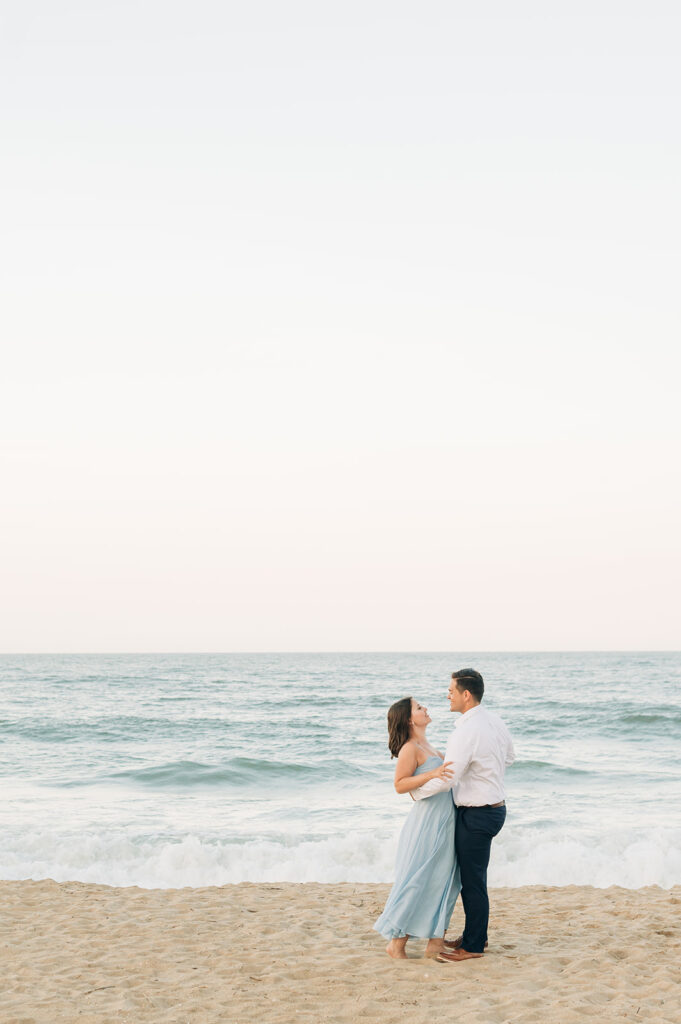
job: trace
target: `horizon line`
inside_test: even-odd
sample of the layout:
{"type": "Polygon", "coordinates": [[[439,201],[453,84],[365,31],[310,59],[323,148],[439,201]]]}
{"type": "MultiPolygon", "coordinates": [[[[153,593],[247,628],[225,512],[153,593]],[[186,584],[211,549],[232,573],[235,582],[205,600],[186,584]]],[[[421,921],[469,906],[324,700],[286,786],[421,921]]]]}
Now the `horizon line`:
{"type": "Polygon", "coordinates": [[[0,656],[80,656],[93,655],[100,656],[119,655],[123,656],[142,655],[184,656],[193,655],[276,655],[291,654],[306,655],[319,654],[330,655],[353,654],[436,654],[441,655],[460,654],[603,654],[615,653],[648,654],[681,653],[680,648],[544,648],[488,649],[462,648],[458,650],[450,649],[415,649],[294,649],[240,650],[212,650],[208,649],[192,650],[60,650],[28,651],[0,651],[0,656]]]}

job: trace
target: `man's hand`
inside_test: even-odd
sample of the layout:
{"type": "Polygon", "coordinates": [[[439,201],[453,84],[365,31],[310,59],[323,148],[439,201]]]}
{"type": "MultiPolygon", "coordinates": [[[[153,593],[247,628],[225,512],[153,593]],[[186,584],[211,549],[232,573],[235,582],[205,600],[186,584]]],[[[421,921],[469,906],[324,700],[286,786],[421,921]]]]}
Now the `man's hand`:
{"type": "Polygon", "coordinates": [[[454,774],[454,770],[449,767],[452,763],[451,761],[447,761],[437,768],[428,773],[431,779],[440,778],[446,780],[448,780],[452,778],[454,774]]]}

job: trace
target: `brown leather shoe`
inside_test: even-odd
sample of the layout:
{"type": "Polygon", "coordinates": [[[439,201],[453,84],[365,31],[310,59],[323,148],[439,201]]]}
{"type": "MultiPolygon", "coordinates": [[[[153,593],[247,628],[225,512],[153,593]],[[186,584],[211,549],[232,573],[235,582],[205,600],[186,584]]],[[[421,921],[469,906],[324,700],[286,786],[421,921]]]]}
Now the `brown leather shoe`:
{"type": "Polygon", "coordinates": [[[483,957],[484,953],[479,953],[469,952],[461,947],[450,952],[446,952],[442,953],[435,958],[437,962],[448,963],[456,963],[464,960],[483,957]]]}
{"type": "MultiPolygon", "coordinates": [[[[463,935],[459,935],[455,940],[444,940],[444,944],[447,949],[453,950],[457,950],[461,948],[463,939],[463,935]]],[[[489,947],[488,946],[488,941],[485,941],[485,948],[489,947]]]]}

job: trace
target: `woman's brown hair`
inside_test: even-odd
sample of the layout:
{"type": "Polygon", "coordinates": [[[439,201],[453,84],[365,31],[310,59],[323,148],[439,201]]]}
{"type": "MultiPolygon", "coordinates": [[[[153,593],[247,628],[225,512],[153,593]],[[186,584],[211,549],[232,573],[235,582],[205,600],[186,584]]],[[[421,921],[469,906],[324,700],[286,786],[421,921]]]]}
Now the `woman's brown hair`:
{"type": "Polygon", "coordinates": [[[410,721],[412,709],[412,697],[404,697],[390,707],[387,715],[389,739],[388,744],[392,757],[397,757],[402,747],[410,739],[410,721]]]}

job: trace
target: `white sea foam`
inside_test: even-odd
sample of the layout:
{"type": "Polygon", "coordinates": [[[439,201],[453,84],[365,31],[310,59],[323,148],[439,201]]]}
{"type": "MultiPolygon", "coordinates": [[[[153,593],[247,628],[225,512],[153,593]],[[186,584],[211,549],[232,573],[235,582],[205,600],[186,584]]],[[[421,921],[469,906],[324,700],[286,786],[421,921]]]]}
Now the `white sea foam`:
{"type": "Polygon", "coordinates": [[[681,884],[681,829],[669,830],[658,829],[643,836],[628,832],[616,833],[596,839],[573,839],[566,835],[528,836],[508,834],[495,841],[489,875],[490,884],[494,886],[547,885],[590,885],[601,888],[616,885],[631,889],[655,884],[666,889],[681,884]]]}
{"type": "MultiPolygon", "coordinates": [[[[198,887],[244,882],[391,882],[397,837],[385,841],[369,833],[343,835],[319,841],[293,841],[288,844],[263,839],[239,844],[202,839],[189,835],[175,839],[147,841],[101,834],[60,836],[37,832],[0,850],[0,876],[5,879],[46,878],[148,888],[198,887]]],[[[559,835],[501,834],[494,843],[489,878],[490,886],[551,885],[591,885],[599,887],[618,885],[630,889],[654,884],[666,888],[681,884],[681,830],[657,830],[644,837],[624,833],[601,840],[577,839],[559,835]]]]}

